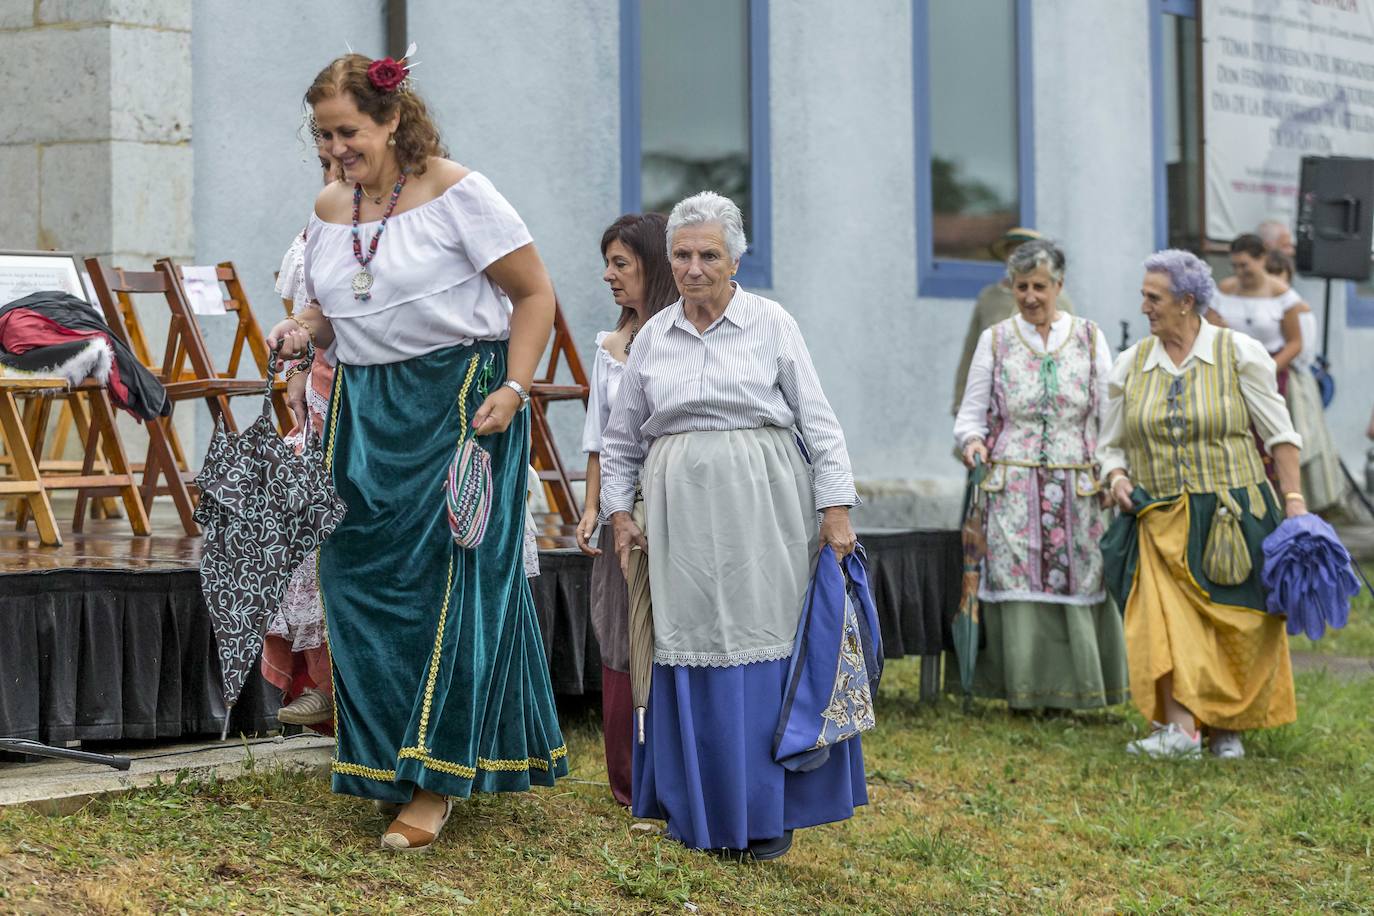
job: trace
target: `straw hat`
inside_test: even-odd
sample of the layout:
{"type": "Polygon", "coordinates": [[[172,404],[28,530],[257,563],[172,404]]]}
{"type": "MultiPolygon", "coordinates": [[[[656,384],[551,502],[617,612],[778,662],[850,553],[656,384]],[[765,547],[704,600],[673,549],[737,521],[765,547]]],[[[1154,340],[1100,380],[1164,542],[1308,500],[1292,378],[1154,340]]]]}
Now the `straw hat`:
{"type": "Polygon", "coordinates": [[[1044,238],[1042,234],[1031,228],[1025,227],[1014,227],[1006,232],[998,239],[989,245],[989,251],[996,260],[1005,262],[1012,252],[1023,243],[1044,238]]]}

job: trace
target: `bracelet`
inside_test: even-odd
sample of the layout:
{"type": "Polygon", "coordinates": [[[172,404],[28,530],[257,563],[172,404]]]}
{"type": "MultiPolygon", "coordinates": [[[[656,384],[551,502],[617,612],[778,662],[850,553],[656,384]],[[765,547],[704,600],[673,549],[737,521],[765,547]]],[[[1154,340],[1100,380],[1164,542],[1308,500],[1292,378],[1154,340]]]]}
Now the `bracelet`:
{"type": "Polygon", "coordinates": [[[504,382],[502,387],[509,388],[515,392],[520,400],[520,405],[517,411],[526,408],[529,402],[530,396],[527,390],[517,381],[513,379],[509,379],[504,382]]]}
{"type": "Polygon", "coordinates": [[[1302,493],[1298,492],[1290,492],[1284,494],[1284,498],[1285,502],[1292,501],[1299,501],[1305,503],[1305,499],[1302,493]]]}
{"type": "Polygon", "coordinates": [[[312,344],[315,342],[315,337],[313,331],[308,325],[295,315],[292,315],[287,318],[299,326],[303,330],[306,332],[312,344]]]}

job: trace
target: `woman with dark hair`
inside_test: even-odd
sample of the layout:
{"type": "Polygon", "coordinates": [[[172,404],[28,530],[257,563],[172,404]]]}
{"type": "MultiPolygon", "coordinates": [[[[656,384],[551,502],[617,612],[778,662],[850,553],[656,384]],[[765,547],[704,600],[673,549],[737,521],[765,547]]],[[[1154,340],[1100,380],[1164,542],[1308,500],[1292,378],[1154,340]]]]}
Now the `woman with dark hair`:
{"type": "Polygon", "coordinates": [[[603,278],[621,312],[614,330],[597,334],[583,444],[587,454],[585,511],[577,528],[577,541],[583,552],[595,557],[592,575],[592,623],[601,650],[603,731],[609,780],[614,798],[623,805],[631,805],[632,759],[632,706],[629,674],[628,595],[626,580],[611,545],[610,528],[599,524],[601,478],[600,460],[603,438],[635,335],[647,320],[679,297],[666,252],[666,217],[658,213],[626,214],[610,225],[602,235],[603,278]],[[598,531],[597,547],[591,543],[598,531]]]}
{"type": "MultiPolygon", "coordinates": [[[[1303,335],[1300,316],[1303,308],[1302,298],[1285,282],[1266,271],[1267,250],[1261,236],[1254,234],[1241,234],[1230,244],[1230,259],[1233,275],[1218,283],[1211,307],[1222,319],[1225,325],[1258,341],[1274,360],[1278,393],[1286,398],[1290,365],[1303,351],[1303,335]]],[[[1261,443],[1260,452],[1270,482],[1277,482],[1276,470],[1269,454],[1261,443]]]]}
{"type": "Polygon", "coordinates": [[[1303,337],[1299,317],[1303,304],[1301,297],[1291,289],[1288,281],[1270,274],[1266,268],[1267,251],[1261,238],[1254,234],[1242,234],[1230,244],[1230,260],[1234,275],[1220,281],[1211,307],[1218,312],[1228,327],[1242,332],[1259,341],[1275,360],[1280,391],[1285,391],[1287,367],[1303,349],[1303,337]]]}
{"type": "MultiPolygon", "coordinates": [[[[550,334],[555,306],[551,284],[523,220],[485,176],[445,158],[439,135],[402,62],[348,54],[321,70],[306,94],[323,150],[341,165],[345,178],[320,192],[306,232],[305,279],[312,305],[273,328],[267,343],[295,356],[312,340],[336,368],[324,438],[324,459],[348,514],[319,552],[318,568],[333,666],[336,745],[332,770],[334,791],[375,799],[379,808],[399,811],[381,838],[384,849],[416,852],[432,845],[452,811],[451,797],[551,785],[568,771],[540,631],[522,561],[529,427],[526,392],[550,334]],[[473,523],[456,544],[444,493],[456,452],[473,456],[466,468],[490,461],[489,498],[455,503],[455,510],[473,523]]],[[[298,398],[307,373],[293,377],[298,398]]]]}
{"type": "MultiPolygon", "coordinates": [[[[1290,363],[1292,370],[1287,376],[1285,398],[1295,428],[1302,438],[1303,446],[1300,454],[1302,489],[1309,511],[1322,512],[1340,504],[1347,494],[1348,486],[1340,466],[1339,454],[1325,419],[1321,389],[1315,373],[1324,364],[1318,351],[1319,335],[1316,314],[1306,302],[1298,299],[1296,307],[1302,346],[1290,363]]],[[[1280,250],[1271,249],[1266,254],[1265,269],[1268,274],[1291,287],[1294,275],[1293,260],[1280,250]]]]}

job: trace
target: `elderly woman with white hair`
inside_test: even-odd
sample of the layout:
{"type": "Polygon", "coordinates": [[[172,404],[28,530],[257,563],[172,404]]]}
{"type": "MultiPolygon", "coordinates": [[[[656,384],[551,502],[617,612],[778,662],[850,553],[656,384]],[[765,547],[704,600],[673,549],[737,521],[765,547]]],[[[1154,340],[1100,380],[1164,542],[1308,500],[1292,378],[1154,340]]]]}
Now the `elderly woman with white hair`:
{"type": "Polygon", "coordinates": [[[681,298],[648,320],[637,335],[604,438],[601,457],[603,513],[613,526],[615,548],[624,565],[633,546],[646,549],[653,597],[654,665],[644,744],[634,750],[633,814],[667,821],[669,834],[687,846],[758,859],[775,858],[790,849],[792,830],[848,818],[868,798],[858,738],[836,745],[826,763],[806,773],[788,771],[772,759],[772,742],[782,705],[788,665],[812,564],[822,544],[844,557],[856,546],[848,509],[858,502],[843,433],[822,388],[796,322],[779,304],[746,291],[732,280],[746,247],[742,215],[733,201],[704,191],[675,205],[667,225],[668,257],[681,298]],[[631,517],[638,482],[642,489],[646,532],[631,517]]]}
{"type": "Polygon", "coordinates": [[[1151,736],[1129,743],[1127,752],[1155,757],[1195,757],[1201,754],[1201,727],[1209,729],[1211,754],[1224,759],[1244,756],[1240,732],[1295,721],[1295,696],[1284,619],[1268,614],[1259,575],[1263,564],[1262,541],[1283,519],[1306,512],[1299,484],[1299,439],[1276,385],[1275,362],[1261,343],[1246,335],[1213,326],[1200,318],[1216,292],[1208,265],[1187,251],[1165,250],[1145,260],[1141,307],[1152,335],[1120,354],[1109,376],[1107,409],[1097,457],[1112,497],[1122,511],[1103,543],[1109,586],[1123,607],[1132,696],[1141,712],[1154,724],[1151,736]],[[1273,458],[1283,496],[1279,502],[1267,477],[1251,428],[1253,424],[1273,458]]]}
{"type": "Polygon", "coordinates": [[[1045,239],[1020,244],[1008,259],[1007,278],[1018,312],[984,331],[978,340],[954,431],[956,442],[970,468],[978,459],[990,466],[984,489],[987,548],[979,589],[986,642],[975,668],[974,693],[1005,700],[1013,710],[1094,708],[1124,702],[1127,696],[1126,660],[1120,617],[1105,596],[1099,543],[1106,527],[1093,460],[1111,353],[1102,331],[1091,321],[1058,310],[1066,263],[1062,250],[1045,239]]]}

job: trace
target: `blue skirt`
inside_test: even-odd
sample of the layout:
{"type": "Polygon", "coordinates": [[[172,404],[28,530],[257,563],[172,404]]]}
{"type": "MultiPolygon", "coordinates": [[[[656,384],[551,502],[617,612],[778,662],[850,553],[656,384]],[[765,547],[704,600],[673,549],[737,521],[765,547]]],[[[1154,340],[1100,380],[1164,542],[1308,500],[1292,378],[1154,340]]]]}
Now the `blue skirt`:
{"type": "Polygon", "coordinates": [[[655,665],[645,725],[645,743],[634,747],[633,814],[638,817],[667,820],[668,834],[688,847],[704,849],[743,849],[752,843],[780,838],[784,831],[849,819],[855,807],[867,803],[862,749],[857,736],[836,746],[826,764],[808,773],[792,773],[773,761],[772,742],[782,705],[789,659],[722,668],[655,665]]]}

